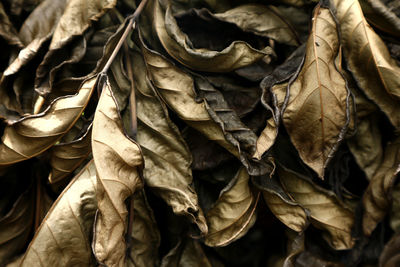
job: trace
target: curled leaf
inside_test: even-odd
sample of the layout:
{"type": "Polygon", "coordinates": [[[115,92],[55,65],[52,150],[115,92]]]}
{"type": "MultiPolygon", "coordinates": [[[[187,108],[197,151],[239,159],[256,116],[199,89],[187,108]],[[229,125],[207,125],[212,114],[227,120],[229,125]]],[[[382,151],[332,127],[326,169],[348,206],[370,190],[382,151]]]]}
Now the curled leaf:
{"type": "Polygon", "coordinates": [[[110,83],[107,77],[102,85],[102,91],[95,114],[93,122],[92,139],[92,147],[94,162],[96,167],[97,179],[97,191],[98,211],[95,224],[93,243],[93,250],[98,261],[107,265],[114,266],[124,266],[126,246],[124,236],[126,229],[128,212],[124,201],[143,185],[140,177],[140,173],[143,163],[141,152],[139,146],[133,141],[125,135],[117,104],[112,92],[110,83]]]}
{"type": "Polygon", "coordinates": [[[2,142],[0,145],[0,166],[5,166],[28,159],[37,155],[48,149],[60,139],[72,126],[78,119],[89,101],[91,95],[95,86],[96,78],[91,78],[82,84],[77,94],[72,96],[61,97],[55,100],[44,112],[37,115],[30,115],[23,118],[16,122],[6,126],[2,138],[2,142]]]}
{"type": "Polygon", "coordinates": [[[222,190],[218,199],[212,208],[207,212],[206,217],[209,227],[209,231],[205,238],[205,244],[209,246],[225,246],[241,237],[252,227],[255,222],[256,216],[255,209],[257,205],[259,197],[259,193],[255,197],[249,186],[249,176],[244,168],[240,168],[235,177],[226,188],[222,190]]]}

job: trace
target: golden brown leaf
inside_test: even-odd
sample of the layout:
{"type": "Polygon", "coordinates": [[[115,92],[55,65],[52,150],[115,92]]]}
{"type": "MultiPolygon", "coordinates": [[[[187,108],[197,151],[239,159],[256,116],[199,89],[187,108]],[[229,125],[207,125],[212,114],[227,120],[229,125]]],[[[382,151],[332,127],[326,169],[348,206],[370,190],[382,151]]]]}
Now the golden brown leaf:
{"type": "Polygon", "coordinates": [[[192,69],[213,72],[226,72],[247,66],[267,56],[267,57],[273,54],[271,47],[266,47],[262,50],[257,50],[253,48],[248,44],[242,41],[236,41],[221,51],[215,51],[204,49],[199,49],[191,48],[186,41],[188,37],[180,30],[172,13],[170,6],[167,6],[165,12],[160,5],[159,1],[155,1],[154,16],[154,27],[160,41],[167,52],[179,62],[192,69]]]}
{"type": "Polygon", "coordinates": [[[50,183],[56,183],[64,178],[68,175],[72,173],[75,169],[79,167],[82,162],[88,157],[91,152],[91,124],[86,132],[81,136],[74,140],[60,143],[53,146],[50,150],[50,159],[51,171],[48,178],[50,183]]]}
{"type": "Polygon", "coordinates": [[[212,208],[207,212],[206,217],[209,227],[209,231],[205,238],[205,244],[209,246],[224,246],[242,237],[253,225],[255,223],[256,217],[255,209],[257,205],[259,197],[259,193],[255,197],[249,186],[249,176],[245,168],[241,167],[237,173],[235,178],[222,190],[218,199],[212,208]]]}
{"type": "Polygon", "coordinates": [[[282,184],[286,191],[297,203],[310,212],[310,218],[311,222],[314,226],[323,230],[323,237],[328,241],[329,245],[338,250],[343,249],[349,249],[353,247],[354,241],[351,233],[354,222],[354,211],[347,209],[337,198],[334,194],[317,187],[304,179],[308,178],[301,178],[293,172],[278,168],[278,173],[282,184]]]}
{"type": "Polygon", "coordinates": [[[93,122],[92,139],[92,150],[97,176],[97,194],[98,210],[95,225],[93,243],[93,251],[98,261],[109,266],[124,266],[125,262],[126,246],[124,237],[127,227],[127,216],[128,212],[124,201],[143,185],[141,180],[140,173],[143,163],[141,152],[139,147],[135,142],[125,135],[118,107],[115,99],[113,95],[111,86],[107,77],[101,86],[102,92],[96,110],[93,122]]]}
{"type": "Polygon", "coordinates": [[[365,19],[358,0],[333,0],[337,11],[337,17],[339,22],[342,42],[344,51],[344,55],[349,69],[352,73],[359,86],[364,92],[366,96],[376,103],[389,119],[396,128],[400,128],[400,99],[400,67],[397,66],[396,62],[392,59],[386,46],[382,40],[372,29],[368,24],[365,19]]]}
{"type": "Polygon", "coordinates": [[[400,171],[400,140],[399,138],[392,142],[388,143],[385,150],[383,160],[379,167],[373,175],[370,183],[364,193],[363,200],[364,213],[362,221],[363,231],[365,235],[370,236],[376,226],[385,216],[390,206],[392,198],[392,188],[400,171]]]}
{"type": "Polygon", "coordinates": [[[63,191],[50,209],[36,233],[27,250],[23,258],[20,266],[35,266],[39,264],[43,266],[89,266],[93,264],[92,255],[90,244],[90,237],[92,230],[95,212],[97,207],[95,198],[96,188],[96,180],[95,167],[93,161],[90,161],[85,167],[71,182],[63,191]]]}
{"type": "Polygon", "coordinates": [[[296,46],[300,44],[298,37],[292,25],[284,19],[282,15],[276,7],[269,5],[268,6],[260,4],[245,4],[247,5],[242,5],[229,10],[223,13],[216,13],[214,16],[221,20],[236,24],[239,27],[245,31],[253,32],[258,35],[274,39],[278,42],[296,46]]]}
{"type": "Polygon", "coordinates": [[[36,115],[30,115],[23,118],[16,122],[6,126],[2,138],[2,142],[0,145],[0,166],[8,165],[28,159],[37,155],[48,149],[60,139],[72,126],[78,119],[86,106],[95,87],[96,78],[90,78],[83,84],[76,95],[57,98],[43,113],[36,115]]]}
{"type": "Polygon", "coordinates": [[[393,236],[385,246],[380,256],[379,261],[379,266],[382,267],[395,267],[400,265],[400,257],[399,253],[400,249],[400,234],[398,233],[394,235],[393,236]]]}
{"type": "Polygon", "coordinates": [[[193,222],[197,224],[202,234],[206,234],[207,230],[207,225],[203,214],[198,203],[198,198],[192,186],[193,181],[191,168],[192,156],[176,125],[170,120],[166,106],[159,98],[146,73],[146,67],[143,57],[135,50],[132,57],[136,70],[133,72],[137,103],[138,128],[137,139],[139,144],[141,145],[146,166],[143,173],[146,184],[160,196],[172,209],[177,214],[186,216],[193,222]]]}
{"type": "Polygon", "coordinates": [[[329,161],[346,131],[349,121],[348,111],[349,107],[349,92],[346,86],[346,82],[339,71],[335,62],[339,52],[339,41],[335,22],[329,10],[324,8],[317,7],[314,13],[312,30],[307,44],[305,61],[299,74],[290,86],[289,102],[283,114],[283,122],[302,160],[316,172],[320,178],[324,179],[324,171],[329,161]]]}

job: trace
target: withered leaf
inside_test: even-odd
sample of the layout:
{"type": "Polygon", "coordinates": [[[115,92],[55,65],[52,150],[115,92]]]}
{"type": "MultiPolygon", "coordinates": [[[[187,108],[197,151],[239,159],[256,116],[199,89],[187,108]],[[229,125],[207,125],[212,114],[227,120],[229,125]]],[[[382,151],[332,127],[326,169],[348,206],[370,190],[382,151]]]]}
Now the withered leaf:
{"type": "Polygon", "coordinates": [[[400,234],[398,233],[393,236],[385,246],[380,256],[379,261],[379,266],[382,267],[394,267],[399,265],[400,263],[399,251],[400,249],[400,234]]]}
{"type": "Polygon", "coordinates": [[[282,15],[276,7],[269,5],[268,6],[259,4],[248,4],[246,5],[242,5],[229,10],[223,13],[218,13],[214,15],[216,18],[235,24],[244,30],[252,32],[258,35],[274,39],[278,42],[296,46],[300,44],[297,34],[293,27],[282,15]]]}
{"type": "Polygon", "coordinates": [[[354,212],[343,205],[335,195],[320,188],[302,178],[297,174],[291,171],[286,170],[279,166],[278,171],[281,182],[286,191],[295,201],[310,212],[310,216],[311,224],[320,229],[324,230],[323,236],[332,247],[338,250],[352,248],[355,242],[351,233],[354,222],[354,212]]]}
{"type": "Polygon", "coordinates": [[[384,217],[388,211],[392,200],[392,188],[400,171],[400,140],[396,138],[393,142],[389,142],[385,148],[383,160],[379,167],[373,175],[368,186],[363,195],[363,203],[364,211],[362,225],[364,235],[370,236],[376,226],[384,217]]]}
{"type": "Polygon", "coordinates": [[[19,266],[34,266],[41,262],[41,266],[54,266],[58,265],[69,266],[90,266],[93,262],[90,244],[90,238],[93,225],[94,217],[97,206],[95,197],[96,191],[96,176],[94,163],[91,160],[85,167],[71,182],[63,191],[50,209],[36,233],[27,250],[19,266]]]}
{"type": "Polygon", "coordinates": [[[307,43],[305,60],[302,68],[296,79],[289,84],[290,92],[289,101],[283,115],[283,122],[302,160],[316,172],[320,178],[324,179],[324,171],[331,157],[336,150],[339,143],[343,138],[349,122],[349,100],[350,94],[346,86],[346,81],[338,70],[335,61],[339,53],[339,40],[335,22],[329,10],[325,8],[317,7],[314,13],[312,30],[307,43]]]}
{"type": "Polygon", "coordinates": [[[251,190],[249,184],[249,176],[245,168],[240,168],[236,175],[236,177],[222,190],[218,199],[212,208],[207,212],[206,217],[209,227],[209,231],[205,238],[205,244],[209,246],[225,246],[243,236],[253,225],[255,223],[256,217],[255,209],[258,202],[260,193],[254,194],[251,190]]]}
{"type": "Polygon", "coordinates": [[[91,124],[89,126],[82,136],[78,136],[78,138],[71,140],[73,141],[61,142],[53,146],[49,151],[50,155],[50,164],[52,168],[48,178],[50,183],[55,183],[61,180],[73,172],[76,168],[80,166],[82,162],[86,159],[91,152],[91,124]]]}
{"type": "Polygon", "coordinates": [[[124,235],[126,231],[127,219],[128,212],[125,203],[126,199],[143,186],[140,174],[143,163],[141,152],[139,146],[131,139],[125,135],[118,107],[114,98],[111,86],[106,76],[104,83],[100,85],[102,90],[93,122],[92,139],[92,149],[94,162],[96,167],[97,179],[97,194],[98,210],[95,223],[93,242],[92,244],[94,253],[98,261],[107,265],[114,266],[124,266],[126,245],[124,235]]]}
{"type": "Polygon", "coordinates": [[[72,126],[78,119],[86,106],[95,87],[96,78],[91,78],[84,82],[76,95],[61,97],[55,100],[44,112],[37,115],[30,115],[23,118],[16,122],[6,126],[2,138],[2,142],[0,145],[0,166],[8,165],[31,158],[41,153],[49,148],[59,140],[72,126]]]}
{"type": "Polygon", "coordinates": [[[193,179],[190,167],[192,159],[190,152],[177,127],[169,118],[167,109],[164,103],[160,100],[149,79],[146,73],[146,66],[144,60],[140,54],[135,50],[132,54],[132,60],[137,71],[133,72],[134,81],[135,92],[136,90],[138,126],[137,141],[141,145],[146,166],[143,171],[144,178],[147,185],[159,195],[172,209],[177,214],[187,216],[192,222],[196,223],[203,234],[207,233],[207,226],[203,215],[198,203],[197,195],[192,186],[193,179]]]}
{"type": "Polygon", "coordinates": [[[23,45],[19,38],[15,28],[7,15],[7,14],[2,3],[0,3],[0,36],[7,41],[8,44],[13,45],[18,47],[22,47],[23,45]]]}
{"type": "Polygon", "coordinates": [[[156,0],[154,10],[154,27],[159,39],[163,46],[170,55],[178,61],[191,69],[200,70],[211,72],[225,72],[249,65],[265,57],[268,57],[274,53],[271,48],[267,46],[262,50],[255,49],[243,41],[236,41],[221,51],[215,51],[204,49],[200,49],[192,48],[187,42],[187,36],[179,28],[172,14],[171,7],[167,6],[165,11],[156,0]]]}
{"type": "Polygon", "coordinates": [[[132,241],[132,245],[130,249],[127,266],[145,266],[149,265],[154,266],[159,266],[158,251],[160,243],[160,236],[154,216],[153,211],[148,203],[144,190],[135,193],[133,197],[134,212],[132,234],[131,232],[132,241]]]}
{"type": "Polygon", "coordinates": [[[337,11],[337,18],[339,22],[341,35],[341,41],[343,45],[344,55],[349,69],[352,73],[359,87],[363,90],[367,97],[377,104],[396,128],[400,127],[400,118],[399,113],[400,99],[400,68],[391,57],[387,48],[382,40],[372,29],[366,21],[361,9],[359,2],[354,0],[333,0],[337,11]]]}

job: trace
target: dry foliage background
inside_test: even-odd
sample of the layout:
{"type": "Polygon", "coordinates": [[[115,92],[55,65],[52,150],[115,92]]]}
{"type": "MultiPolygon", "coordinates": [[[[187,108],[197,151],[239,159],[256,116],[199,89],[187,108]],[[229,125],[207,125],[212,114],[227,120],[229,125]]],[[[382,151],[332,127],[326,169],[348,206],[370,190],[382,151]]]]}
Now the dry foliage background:
{"type": "Polygon", "coordinates": [[[150,0],[141,2],[130,0],[0,0],[0,7],[0,177],[0,266],[324,266],[400,266],[400,186],[396,182],[400,169],[400,2],[396,0],[249,0],[150,0]]]}

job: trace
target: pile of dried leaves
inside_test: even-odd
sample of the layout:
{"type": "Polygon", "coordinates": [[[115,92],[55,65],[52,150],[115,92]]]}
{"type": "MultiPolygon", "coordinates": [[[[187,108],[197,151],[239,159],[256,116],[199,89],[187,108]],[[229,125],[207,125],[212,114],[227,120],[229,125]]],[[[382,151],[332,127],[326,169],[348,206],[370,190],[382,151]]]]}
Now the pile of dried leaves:
{"type": "Polygon", "coordinates": [[[140,3],[129,0],[1,0],[0,5],[0,134],[0,266],[339,266],[400,266],[400,186],[396,182],[400,169],[400,4],[397,0],[262,0],[256,1],[234,0],[144,0],[140,3]]]}

